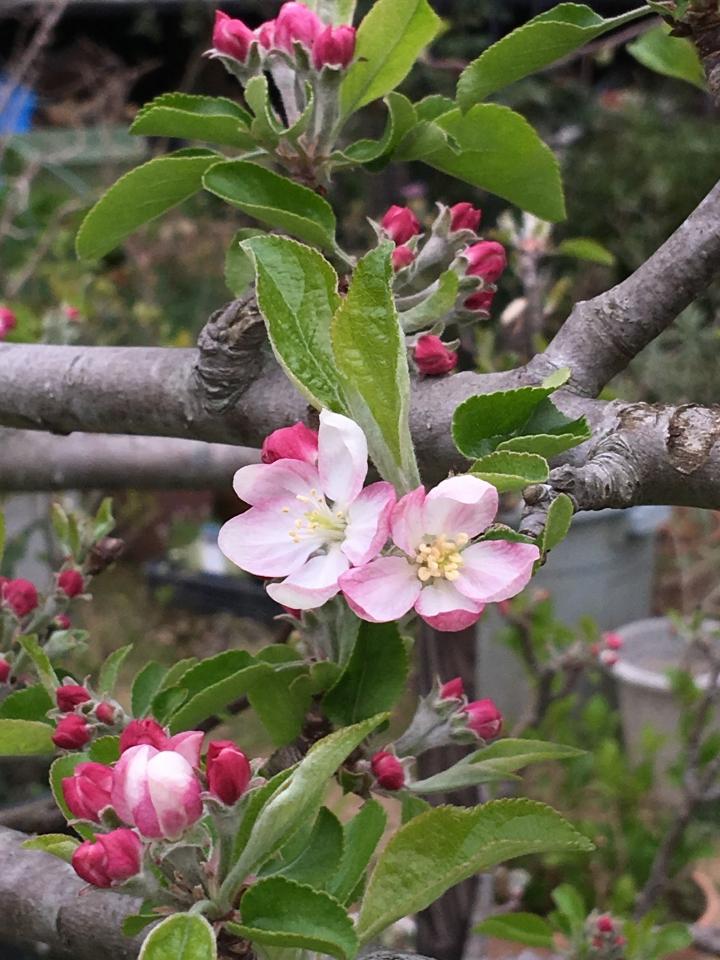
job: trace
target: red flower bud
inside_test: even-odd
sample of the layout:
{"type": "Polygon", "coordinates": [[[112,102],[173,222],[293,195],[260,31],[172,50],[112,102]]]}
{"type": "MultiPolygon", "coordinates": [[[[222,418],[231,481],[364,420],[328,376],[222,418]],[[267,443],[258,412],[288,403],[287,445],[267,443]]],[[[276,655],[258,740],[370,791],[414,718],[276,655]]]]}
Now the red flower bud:
{"type": "Polygon", "coordinates": [[[236,803],[246,790],[251,777],[251,768],[247,756],[231,741],[212,741],[208,747],[206,770],[209,790],[226,805],[230,806],[236,803]]]}
{"type": "Polygon", "coordinates": [[[604,643],[608,649],[616,651],[622,649],[624,642],[621,636],[614,632],[606,632],[603,636],[604,643]]]}
{"type": "Polygon", "coordinates": [[[507,265],[507,257],[504,247],[496,241],[481,241],[463,250],[463,256],[468,259],[467,275],[480,277],[489,283],[496,283],[504,271],[507,265]]]}
{"type": "Polygon", "coordinates": [[[4,306],[0,305],[0,339],[2,339],[11,331],[16,327],[17,321],[16,317],[13,311],[4,306]]]}
{"type": "Polygon", "coordinates": [[[316,14],[303,4],[298,2],[287,2],[281,8],[275,23],[274,38],[275,45],[291,53],[295,52],[292,44],[296,41],[302,44],[306,49],[311,50],[315,40],[323,28],[322,22],[316,14]]]}
{"type": "Polygon", "coordinates": [[[611,933],[615,931],[614,923],[611,917],[607,915],[601,915],[597,920],[597,929],[602,933],[611,933]]]}
{"type": "Polygon", "coordinates": [[[0,658],[0,683],[7,683],[11,672],[11,666],[9,662],[4,658],[0,658]]]}
{"type": "Polygon", "coordinates": [[[92,699],[91,695],[84,686],[73,684],[66,684],[57,688],[56,693],[56,700],[59,711],[67,713],[73,711],[75,707],[92,699]]]}
{"type": "Polygon", "coordinates": [[[371,759],[371,768],[379,786],[387,790],[400,790],[405,784],[405,772],[401,762],[397,757],[386,751],[378,751],[371,759]]]}
{"type": "Polygon", "coordinates": [[[61,718],[52,737],[54,744],[61,749],[74,750],[80,749],[91,740],[91,732],[85,717],[79,714],[70,714],[61,718]]]}
{"type": "Polygon", "coordinates": [[[99,763],[90,762],[78,764],[75,768],[73,775],[62,779],[62,790],[67,805],[74,816],[80,819],[99,822],[104,809],[111,805],[111,795],[113,780],[113,773],[111,768],[99,763]]]}
{"type": "Polygon", "coordinates": [[[408,247],[404,245],[396,246],[392,253],[392,266],[394,271],[398,271],[410,265],[416,259],[416,254],[408,247]]]}
{"type": "Polygon", "coordinates": [[[414,213],[407,207],[402,207],[398,205],[393,205],[386,212],[379,223],[387,235],[398,245],[403,245],[414,236],[420,233],[420,224],[414,213]]]}
{"type": "Polygon", "coordinates": [[[154,747],[158,750],[172,749],[168,746],[169,738],[163,727],[153,717],[139,720],[132,720],[121,734],[119,746],[121,754],[132,747],[146,744],[154,747]]]}
{"type": "Polygon", "coordinates": [[[274,45],[274,41],[276,22],[275,20],[271,20],[264,23],[254,31],[254,36],[259,42],[261,47],[267,50],[271,49],[274,45]]]}
{"type": "Polygon", "coordinates": [[[461,677],[456,677],[443,684],[440,689],[440,697],[443,699],[461,699],[464,695],[464,684],[461,677]]]}
{"type": "Polygon", "coordinates": [[[448,349],[438,336],[427,334],[419,337],[413,353],[413,358],[420,373],[427,376],[437,376],[447,374],[456,367],[458,360],[458,356],[456,352],[448,349]]]}
{"type": "Polygon", "coordinates": [[[69,616],[63,613],[56,615],[54,619],[53,624],[55,628],[61,630],[65,630],[69,629],[71,625],[71,621],[69,616]]]}
{"type": "Polygon", "coordinates": [[[482,210],[474,207],[470,202],[462,202],[454,205],[450,208],[451,216],[451,230],[456,231],[467,229],[476,232],[479,226],[482,218],[482,210]]]}
{"type": "Polygon", "coordinates": [[[276,430],[266,437],[263,443],[261,458],[263,463],[269,464],[281,459],[301,460],[313,465],[317,463],[318,451],[318,433],[299,421],[292,426],[276,430]]]}
{"type": "Polygon", "coordinates": [[[125,881],[141,871],[143,843],[135,832],[126,828],[121,828],[104,835],[100,835],[95,842],[85,841],[75,851],[72,858],[72,865],[75,871],[83,880],[97,887],[108,888],[114,883],[125,881]]]}
{"type": "Polygon", "coordinates": [[[490,313],[495,295],[495,291],[489,290],[482,290],[473,294],[465,300],[464,305],[466,309],[486,312],[490,313]]]}
{"type": "Polygon", "coordinates": [[[35,609],[38,605],[39,600],[36,588],[30,581],[23,579],[5,580],[1,587],[2,599],[7,606],[20,618],[24,617],[35,609]]]}
{"type": "Polygon", "coordinates": [[[100,702],[95,710],[95,714],[98,721],[106,725],[113,725],[116,717],[116,709],[112,704],[105,702],[100,702]]]}
{"type": "Polygon", "coordinates": [[[58,589],[68,597],[72,598],[82,593],[85,585],[83,576],[77,569],[69,569],[61,572],[58,577],[57,582],[58,589]]]}
{"type": "Polygon", "coordinates": [[[469,703],[465,709],[467,716],[467,727],[483,740],[490,740],[496,738],[501,732],[503,721],[502,715],[494,702],[489,698],[469,703]]]}
{"type": "Polygon", "coordinates": [[[68,305],[64,306],[64,312],[67,319],[71,322],[75,322],[79,321],[82,315],[80,310],[76,307],[68,305]]]}
{"type": "Polygon", "coordinates": [[[221,11],[216,10],[212,41],[214,49],[220,54],[234,59],[244,63],[247,58],[250,46],[255,37],[253,32],[241,20],[233,18],[221,11]]]}
{"type": "Polygon", "coordinates": [[[314,41],[312,50],[313,64],[318,71],[327,65],[344,68],[348,66],[353,59],[356,41],[356,30],[351,26],[343,25],[335,27],[329,24],[318,34],[314,41]]]}

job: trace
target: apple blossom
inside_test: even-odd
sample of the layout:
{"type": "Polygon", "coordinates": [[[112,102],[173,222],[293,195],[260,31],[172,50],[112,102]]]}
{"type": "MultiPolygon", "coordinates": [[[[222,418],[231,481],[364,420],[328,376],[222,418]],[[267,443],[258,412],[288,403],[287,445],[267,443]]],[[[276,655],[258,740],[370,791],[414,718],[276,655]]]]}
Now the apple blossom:
{"type": "Polygon", "coordinates": [[[395,791],[401,789],[405,784],[405,770],[400,760],[394,755],[387,751],[378,751],[371,759],[371,768],[377,782],[383,789],[395,791]]]}
{"type": "Polygon", "coordinates": [[[184,731],[171,737],[163,727],[153,718],[146,718],[141,720],[132,720],[123,731],[120,738],[120,751],[121,755],[133,747],[141,745],[149,745],[160,751],[172,751],[178,753],[193,767],[199,767],[201,746],[204,736],[203,731],[184,731]]]}
{"type": "Polygon", "coordinates": [[[301,610],[319,607],[339,592],[338,579],[353,564],[365,564],[379,553],[387,540],[390,514],[396,498],[392,484],[380,481],[362,489],[367,472],[367,442],[359,426],[344,416],[323,409],[320,416],[317,466],[299,460],[283,459],[270,464],[255,464],[241,468],[235,475],[234,488],[240,499],[251,505],[251,509],[226,523],[219,533],[219,547],[227,558],[247,572],[268,578],[285,577],[282,582],[268,585],[268,594],[282,605],[301,610]]]}
{"type": "Polygon", "coordinates": [[[0,683],[7,683],[11,672],[11,666],[9,662],[4,658],[0,657],[0,683]]]}
{"type": "Polygon", "coordinates": [[[446,346],[438,336],[431,334],[426,334],[419,337],[413,352],[413,359],[420,373],[426,376],[437,376],[447,374],[456,367],[458,360],[458,354],[446,346]]]}
{"type": "Polygon", "coordinates": [[[455,631],[469,626],[478,620],[486,603],[499,601],[518,594],[529,581],[540,550],[535,545],[497,540],[473,542],[494,520],[498,505],[498,494],[494,487],[477,477],[466,475],[447,478],[427,494],[422,486],[401,498],[393,509],[391,519],[391,536],[399,552],[373,560],[343,574],[340,579],[340,586],[350,606],[360,618],[373,622],[386,622],[399,619],[413,609],[431,626],[438,630],[455,631]]]}
{"type": "Polygon", "coordinates": [[[53,743],[61,749],[74,750],[80,749],[90,741],[92,735],[87,719],[79,714],[69,714],[61,718],[52,737],[53,743]]]}
{"type": "Polygon", "coordinates": [[[502,714],[492,699],[488,698],[471,702],[462,711],[467,717],[467,727],[480,738],[484,740],[491,740],[498,736],[501,731],[503,723],[503,718],[502,714]]]}
{"type": "Polygon", "coordinates": [[[251,777],[251,771],[250,764],[245,754],[231,741],[212,741],[208,747],[206,773],[210,792],[228,806],[234,805],[246,790],[251,777]]]}
{"type": "Polygon", "coordinates": [[[254,36],[258,41],[261,47],[266,50],[270,50],[274,46],[275,40],[275,34],[276,20],[271,20],[264,23],[254,31],[254,36]]]}
{"type": "Polygon", "coordinates": [[[353,59],[356,41],[356,30],[352,26],[344,25],[335,26],[327,25],[315,38],[312,49],[313,63],[316,69],[320,70],[325,66],[330,66],[346,68],[353,59]]]}
{"type": "Polygon", "coordinates": [[[68,598],[72,598],[82,593],[84,589],[84,579],[82,575],[78,570],[72,569],[68,569],[63,571],[58,575],[57,584],[59,590],[65,594],[68,598]]]}
{"type": "Polygon", "coordinates": [[[17,323],[16,317],[13,311],[2,305],[0,305],[0,340],[1,340],[16,327],[17,323]]]}
{"type": "Polygon", "coordinates": [[[266,437],[262,445],[261,457],[262,463],[269,464],[281,459],[288,459],[301,460],[313,465],[317,463],[318,449],[318,433],[299,421],[291,427],[280,428],[274,431],[266,437]]]}
{"type": "Polygon", "coordinates": [[[106,725],[112,725],[115,721],[117,712],[114,706],[107,702],[100,702],[95,710],[95,714],[98,721],[106,725]]]}
{"type": "Polygon", "coordinates": [[[467,229],[476,232],[479,226],[482,218],[482,210],[474,207],[470,202],[461,202],[454,205],[450,208],[451,218],[451,230],[456,231],[467,229]]]}
{"type": "Polygon", "coordinates": [[[190,763],[174,750],[158,750],[152,746],[144,744],[126,750],[114,768],[111,798],[113,806],[121,820],[136,827],[144,837],[155,839],[177,839],[201,817],[203,808],[199,781],[190,763]]]}
{"type": "Polygon", "coordinates": [[[20,618],[24,617],[33,611],[38,605],[39,600],[36,587],[30,581],[23,579],[5,579],[0,588],[0,595],[4,603],[20,618]]]}
{"type": "Polygon", "coordinates": [[[218,9],[215,13],[215,18],[212,41],[213,46],[217,53],[244,63],[247,58],[251,44],[256,38],[252,30],[245,25],[243,21],[233,18],[218,9]]]}
{"type": "Polygon", "coordinates": [[[415,252],[406,245],[400,245],[395,247],[392,252],[391,259],[393,270],[396,272],[410,265],[416,258],[415,252]]]}
{"type": "Polygon", "coordinates": [[[387,235],[399,246],[403,245],[414,236],[420,233],[420,224],[414,213],[407,207],[392,205],[382,217],[380,224],[387,235]]]}
{"type": "Polygon", "coordinates": [[[62,779],[62,789],[66,804],[75,817],[99,823],[103,811],[111,805],[111,793],[113,781],[113,772],[111,768],[100,763],[89,762],[78,764],[75,768],[73,775],[62,779]]]}
{"type": "Polygon", "coordinates": [[[83,880],[97,887],[108,888],[114,883],[123,882],[139,873],[142,865],[142,842],[135,832],[126,828],[121,828],[104,835],[99,835],[95,842],[85,841],[73,852],[72,865],[75,871],[83,880]]]}
{"type": "MultiPolygon", "coordinates": [[[[507,255],[503,245],[495,241],[481,241],[463,250],[463,256],[468,260],[467,275],[481,277],[486,283],[493,284],[497,282],[507,266],[507,255]]],[[[489,311],[495,294],[494,290],[482,289],[468,297],[465,302],[465,308],[472,310],[480,310],[489,311]]]]}
{"type": "Polygon", "coordinates": [[[59,711],[67,713],[73,711],[75,707],[92,699],[91,695],[85,687],[77,684],[65,684],[56,688],[56,700],[59,711]]]}
{"type": "Polygon", "coordinates": [[[461,677],[456,677],[444,683],[440,688],[440,695],[441,699],[452,699],[461,700],[464,695],[464,684],[461,677]]]}
{"type": "Polygon", "coordinates": [[[274,34],[274,44],[290,53],[294,52],[293,46],[294,42],[299,42],[308,50],[312,49],[314,41],[323,29],[323,24],[317,15],[302,3],[294,2],[287,2],[281,7],[275,23],[274,34]]]}

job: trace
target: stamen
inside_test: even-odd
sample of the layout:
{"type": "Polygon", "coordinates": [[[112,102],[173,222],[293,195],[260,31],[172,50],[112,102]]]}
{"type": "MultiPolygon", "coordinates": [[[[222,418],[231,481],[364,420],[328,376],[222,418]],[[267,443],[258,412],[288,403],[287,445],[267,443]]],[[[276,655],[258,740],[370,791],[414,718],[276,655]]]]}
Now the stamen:
{"type": "Polygon", "coordinates": [[[438,534],[432,541],[419,544],[415,553],[414,560],[417,565],[417,576],[423,584],[435,579],[445,579],[451,582],[459,578],[459,569],[464,565],[461,550],[470,540],[468,534],[460,533],[454,540],[448,538],[446,534],[438,534]]]}

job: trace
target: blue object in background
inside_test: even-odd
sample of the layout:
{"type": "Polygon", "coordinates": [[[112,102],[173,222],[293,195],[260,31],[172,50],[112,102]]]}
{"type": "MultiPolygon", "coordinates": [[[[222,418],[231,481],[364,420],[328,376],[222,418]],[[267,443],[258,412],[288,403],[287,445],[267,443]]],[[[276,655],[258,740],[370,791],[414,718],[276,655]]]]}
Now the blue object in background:
{"type": "MultiPolygon", "coordinates": [[[[28,133],[32,126],[33,117],[37,106],[37,95],[31,90],[22,86],[17,86],[12,90],[9,100],[0,114],[0,135],[28,133]]],[[[7,85],[10,81],[2,74],[0,74],[0,100],[4,102],[7,91],[7,85]]]]}

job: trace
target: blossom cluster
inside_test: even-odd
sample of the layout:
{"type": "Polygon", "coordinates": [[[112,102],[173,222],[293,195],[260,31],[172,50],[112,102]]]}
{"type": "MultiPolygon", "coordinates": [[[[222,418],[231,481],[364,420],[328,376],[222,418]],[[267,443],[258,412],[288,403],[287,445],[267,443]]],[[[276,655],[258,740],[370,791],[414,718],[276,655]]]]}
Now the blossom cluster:
{"type": "Polygon", "coordinates": [[[284,606],[298,610],[316,609],[341,592],[357,616],[373,623],[399,620],[413,610],[437,630],[456,631],[476,623],[487,603],[504,600],[520,592],[529,580],[540,551],[534,544],[479,539],[498,513],[498,493],[492,485],[472,475],[450,477],[428,492],[422,485],[399,499],[392,485],[382,480],[363,487],[367,473],[367,441],[360,427],[349,418],[323,409],[317,438],[302,424],[276,431],[265,443],[263,463],[242,467],[234,477],[234,490],[250,509],[227,522],[220,531],[219,545],[224,555],[243,570],[274,581],[266,588],[271,597],[284,606]]]}
{"type": "Polygon", "coordinates": [[[6,306],[0,304],[0,341],[17,326],[17,319],[14,312],[6,306]]]}

